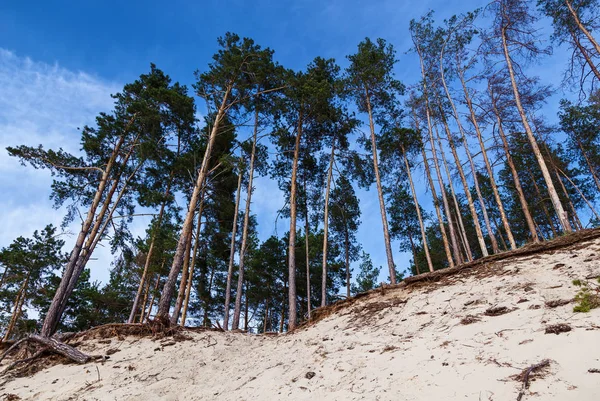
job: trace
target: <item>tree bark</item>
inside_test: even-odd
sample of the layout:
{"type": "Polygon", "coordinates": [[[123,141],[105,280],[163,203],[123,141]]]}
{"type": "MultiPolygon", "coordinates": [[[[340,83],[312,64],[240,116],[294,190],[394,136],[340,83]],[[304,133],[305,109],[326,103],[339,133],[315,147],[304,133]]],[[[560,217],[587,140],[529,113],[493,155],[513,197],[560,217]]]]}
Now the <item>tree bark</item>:
{"type": "Polygon", "coordinates": [[[488,85],[488,89],[492,103],[492,108],[497,121],[498,132],[502,142],[503,148],[512,177],[522,210],[533,242],[535,243],[539,242],[536,226],[532,216],[520,182],[519,176],[513,161],[500,116],[500,112],[497,108],[496,102],[490,85],[488,85]]]}
{"type": "Polygon", "coordinates": [[[297,313],[296,276],[295,253],[296,231],[297,205],[297,173],[301,140],[302,132],[302,111],[299,114],[295,143],[294,156],[292,166],[292,172],[290,194],[290,225],[288,249],[288,261],[289,276],[288,280],[289,302],[288,331],[293,331],[296,327],[297,313]]]}
{"type": "Polygon", "coordinates": [[[240,316],[241,304],[241,298],[243,290],[245,260],[248,243],[248,234],[250,219],[251,203],[253,191],[253,180],[255,165],[256,149],[258,137],[259,114],[257,108],[255,111],[255,122],[249,168],[248,173],[248,178],[247,197],[245,207],[241,246],[239,254],[239,258],[238,279],[236,291],[236,296],[232,329],[238,329],[240,316]]]}
{"type": "Polygon", "coordinates": [[[53,334],[60,319],[61,304],[63,299],[69,296],[67,293],[67,288],[70,280],[75,271],[76,265],[83,247],[86,238],[93,223],[97,208],[101,201],[111,172],[121,147],[125,138],[122,134],[114,148],[105,168],[98,186],[93,200],[85,220],[79,233],[62,278],[45,318],[40,335],[48,337],[53,334]]]}
{"type": "Polygon", "coordinates": [[[587,38],[594,47],[599,56],[600,54],[600,45],[595,39],[592,34],[588,30],[581,22],[579,17],[576,11],[572,6],[571,1],[565,0],[565,4],[566,4],[572,16],[575,23],[578,28],[587,38]]]}
{"type": "MultiPolygon", "coordinates": [[[[457,224],[464,251],[468,261],[473,259],[472,254],[466,233],[462,218],[462,213],[457,198],[452,179],[451,174],[445,154],[439,133],[436,126],[434,126],[434,131],[438,141],[442,162],[444,166],[449,183],[450,194],[451,194],[453,200],[457,224]]],[[[455,251],[458,264],[462,264],[464,260],[460,251],[458,240],[455,233],[456,246],[455,251]]],[[[453,227],[451,215],[452,215],[451,209],[449,207],[448,212],[449,219],[448,220],[449,227],[453,227]]],[[[446,191],[443,179],[441,180],[441,189],[445,195],[446,191]]],[[[436,159],[437,157],[437,150],[433,149],[436,153],[436,159]]]]}
{"type": "Polygon", "coordinates": [[[410,167],[404,146],[402,146],[401,149],[404,162],[413,198],[414,203],[416,208],[416,212],[418,217],[423,246],[430,273],[434,271],[432,262],[427,241],[424,223],[422,217],[413,180],[410,167]]]}
{"type": "Polygon", "coordinates": [[[22,309],[25,302],[26,296],[26,292],[29,280],[30,274],[28,273],[19,290],[16,298],[14,304],[14,310],[11,319],[7,328],[2,342],[5,342],[9,340],[13,330],[22,312],[22,309]]]}
{"type": "Polygon", "coordinates": [[[186,319],[189,302],[192,286],[192,282],[193,274],[195,269],[198,251],[200,240],[202,221],[201,221],[204,209],[205,201],[205,188],[201,193],[201,197],[199,209],[198,213],[196,233],[196,238],[193,251],[191,263],[189,269],[187,284],[183,306],[181,322],[181,326],[185,326],[186,319]]]}
{"type": "Polygon", "coordinates": [[[321,307],[326,306],[327,302],[327,262],[328,240],[329,206],[329,200],[333,169],[333,165],[335,156],[335,141],[332,145],[328,172],[326,186],[325,194],[324,217],[324,234],[323,247],[322,270],[322,278],[321,301],[321,307]]]}
{"type": "MultiPolygon", "coordinates": [[[[439,203],[439,199],[436,192],[429,165],[423,142],[421,139],[420,147],[424,165],[424,169],[427,177],[432,194],[433,201],[439,225],[445,252],[449,267],[454,267],[454,263],[447,236],[439,203]]],[[[415,127],[418,133],[420,131],[415,109],[413,109],[413,118],[415,123],[415,127]]],[[[430,111],[426,111],[427,115],[430,111]]]]}
{"type": "Polygon", "coordinates": [[[216,116],[215,121],[210,134],[204,156],[190,200],[187,213],[183,224],[182,231],[177,246],[168,278],[165,283],[159,302],[157,314],[155,319],[168,321],[170,307],[176,282],[182,267],[186,244],[186,240],[192,227],[195,210],[199,198],[200,190],[204,187],[214,144],[221,121],[225,118],[227,102],[231,89],[230,85],[226,90],[216,116]]]}
{"type": "Polygon", "coordinates": [[[306,172],[304,172],[305,203],[305,252],[306,274],[306,282],[307,302],[307,306],[308,320],[311,320],[311,294],[310,271],[310,265],[309,242],[309,237],[310,233],[309,226],[308,194],[308,190],[306,182],[306,172]]]}
{"type": "Polygon", "coordinates": [[[230,302],[231,296],[231,285],[233,272],[235,251],[235,246],[237,230],[237,223],[239,212],[241,189],[243,174],[242,166],[240,164],[240,170],[238,174],[238,180],[235,205],[231,238],[230,252],[225,296],[224,315],[222,328],[228,331],[229,323],[230,302]]]}
{"type": "Polygon", "coordinates": [[[520,92],[519,92],[513,67],[513,63],[509,53],[506,37],[506,28],[502,26],[501,35],[502,43],[504,55],[510,78],[515,101],[522,123],[539,165],[551,199],[552,203],[562,227],[563,231],[568,232],[572,231],[567,214],[564,210],[557,193],[545,162],[542,156],[536,139],[530,126],[524,109],[521,102],[520,92]]]}
{"type": "Polygon", "coordinates": [[[480,147],[492,189],[497,206],[498,206],[503,226],[507,235],[510,245],[512,251],[517,248],[505,211],[494,176],[494,173],[490,163],[484,143],[483,138],[474,110],[470,94],[469,93],[465,82],[463,70],[459,67],[459,76],[463,90],[465,99],[470,115],[470,120],[475,129],[476,134],[480,147]]]}
{"type": "Polygon", "coordinates": [[[390,284],[396,284],[396,275],[391,246],[391,242],[389,233],[387,217],[385,208],[385,204],[379,170],[375,132],[372,112],[370,95],[368,89],[365,89],[365,97],[369,119],[369,123],[371,138],[371,143],[373,160],[373,164],[378,194],[383,230],[386,253],[390,277],[390,284]]]}
{"type": "Polygon", "coordinates": [[[183,267],[182,267],[180,283],[177,297],[173,312],[170,318],[171,325],[176,325],[178,322],[180,313],[183,303],[187,286],[188,276],[189,267],[193,240],[193,226],[188,235],[184,256],[183,267]]]}

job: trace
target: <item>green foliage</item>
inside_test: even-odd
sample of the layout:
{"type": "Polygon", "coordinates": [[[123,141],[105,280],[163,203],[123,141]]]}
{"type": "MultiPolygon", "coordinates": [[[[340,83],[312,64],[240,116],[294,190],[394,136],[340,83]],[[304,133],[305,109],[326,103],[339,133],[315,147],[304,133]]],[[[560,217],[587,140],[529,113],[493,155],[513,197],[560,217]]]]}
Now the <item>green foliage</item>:
{"type": "MultiPolygon", "coordinates": [[[[574,312],[584,313],[588,312],[593,309],[600,307],[600,286],[593,284],[588,284],[588,282],[577,279],[572,281],[574,285],[580,288],[574,299],[575,302],[577,302],[573,309],[574,312]]],[[[598,283],[600,283],[600,279],[598,279],[598,283]]]]}
{"type": "MultiPolygon", "coordinates": [[[[376,268],[374,267],[369,254],[362,251],[361,262],[359,268],[360,269],[356,279],[356,283],[352,285],[352,292],[354,295],[374,289],[379,283],[378,279],[382,267],[376,268]]],[[[397,277],[400,279],[400,276],[397,277]]]]}

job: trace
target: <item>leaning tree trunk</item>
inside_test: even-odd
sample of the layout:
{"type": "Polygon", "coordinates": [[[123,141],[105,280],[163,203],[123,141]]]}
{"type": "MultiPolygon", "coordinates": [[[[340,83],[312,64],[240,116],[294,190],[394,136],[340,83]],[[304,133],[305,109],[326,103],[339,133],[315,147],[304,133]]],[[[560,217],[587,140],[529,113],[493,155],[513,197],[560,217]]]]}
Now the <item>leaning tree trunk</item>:
{"type": "Polygon", "coordinates": [[[224,308],[223,329],[228,331],[229,323],[230,302],[231,296],[231,285],[233,273],[235,251],[235,247],[237,230],[240,199],[243,174],[242,166],[240,164],[240,169],[238,175],[238,181],[236,195],[236,200],[235,204],[231,238],[229,261],[227,279],[226,283],[225,302],[224,308]]]}
{"type": "Polygon", "coordinates": [[[349,234],[347,225],[346,224],[345,231],[345,258],[346,280],[346,284],[347,298],[350,298],[351,294],[350,278],[351,274],[350,273],[350,253],[349,246],[350,248],[349,239],[349,234]]]}
{"type": "MultiPolygon", "coordinates": [[[[101,209],[95,217],[95,222],[87,232],[87,238],[84,245],[81,249],[72,271],[64,287],[63,295],[57,303],[56,308],[53,308],[54,300],[51,305],[42,328],[42,336],[49,336],[57,330],[60,320],[66,309],[68,300],[75,288],[77,281],[82,273],[97,245],[102,238],[105,231],[109,223],[112,222],[112,217],[125,193],[130,182],[144,163],[143,158],[127,178],[123,184],[114,203],[113,198],[117,190],[122,178],[120,173],[113,178],[113,183],[105,196],[101,209]],[[45,323],[48,319],[48,325],[45,323]]],[[[138,144],[139,134],[132,143],[128,152],[120,161],[123,166],[127,165],[130,158],[138,144]]],[[[64,275],[56,294],[62,291],[64,275]]]]}
{"type": "Polygon", "coordinates": [[[423,246],[430,273],[434,271],[426,236],[425,228],[419,204],[417,198],[417,196],[412,177],[411,171],[406,152],[403,145],[401,145],[401,150],[412,194],[414,202],[419,223],[423,246]]]}
{"type": "Polygon", "coordinates": [[[123,134],[116,144],[104,170],[88,213],[76,240],[74,248],[71,253],[60,284],[54,296],[51,304],[44,320],[41,332],[42,336],[48,337],[53,334],[60,320],[61,305],[64,298],[68,297],[67,288],[70,280],[73,275],[87,236],[92,226],[98,206],[102,200],[108,181],[111,172],[121,147],[125,138],[123,134]]]}
{"type": "Polygon", "coordinates": [[[180,313],[183,303],[185,295],[185,291],[187,287],[187,282],[190,277],[188,277],[188,272],[190,263],[190,259],[192,250],[192,243],[194,238],[191,230],[188,235],[188,236],[181,275],[180,283],[177,297],[172,315],[170,318],[171,325],[176,325],[178,322],[180,313]]]}
{"type": "MultiPolygon", "coordinates": [[[[440,231],[445,252],[449,267],[454,267],[454,263],[451,251],[440,208],[439,201],[431,174],[429,164],[422,139],[420,137],[420,147],[424,165],[424,168],[432,194],[434,206],[439,224],[440,231]]],[[[419,132],[419,125],[415,110],[413,108],[413,116],[417,132],[419,132]]]]}
{"type": "Polygon", "coordinates": [[[166,281],[159,301],[158,310],[155,319],[159,320],[168,321],[171,302],[175,288],[176,281],[182,268],[186,244],[186,240],[192,228],[195,211],[201,189],[204,187],[208,171],[209,163],[212,155],[212,151],[221,121],[224,119],[227,108],[227,101],[232,87],[227,87],[213,125],[201,165],[188,207],[187,213],[183,224],[182,231],[177,246],[170,271],[166,281]]]}
{"type": "MultiPolygon", "coordinates": [[[[169,196],[171,187],[174,177],[175,169],[172,168],[169,179],[164,195],[164,199],[161,205],[156,223],[156,227],[153,232],[151,241],[146,258],[142,275],[130,314],[128,319],[128,323],[134,323],[135,314],[137,313],[138,305],[144,283],[146,280],[153,254],[157,234],[161,227],[167,200],[165,199],[169,196]]],[[[179,155],[180,146],[178,143],[178,149],[177,154],[179,155]]],[[[144,313],[142,310],[142,317],[144,313]]]]}
{"type": "MultiPolygon", "coordinates": [[[[440,70],[441,80],[455,120],[460,132],[473,177],[474,184],[488,234],[492,244],[493,253],[498,253],[498,244],[491,226],[487,212],[487,208],[482,197],[474,163],[467,143],[466,136],[453,100],[446,83],[443,64],[443,49],[440,55],[440,70]]],[[[487,256],[488,253],[481,227],[468,185],[460,161],[456,152],[453,140],[440,104],[440,113],[448,138],[449,143],[461,178],[471,214],[473,219],[478,240],[483,256],[487,256]]]]}
{"type": "Polygon", "coordinates": [[[600,45],[595,39],[591,33],[582,23],[576,11],[573,7],[571,1],[565,0],[565,4],[566,4],[577,27],[587,38],[594,47],[599,56],[600,54],[600,45]]]}
{"type": "Polygon", "coordinates": [[[333,166],[335,155],[335,141],[332,145],[325,193],[324,218],[324,234],[323,247],[322,270],[321,307],[326,306],[327,302],[326,298],[327,294],[327,262],[328,240],[329,206],[329,202],[330,190],[332,178],[333,166]]]}
{"type": "MultiPolygon", "coordinates": [[[[451,152],[455,161],[456,167],[460,177],[467,200],[468,207],[473,221],[479,245],[483,256],[488,256],[487,246],[486,246],[478,216],[475,207],[468,183],[459,157],[447,122],[441,106],[438,104],[442,124],[446,133],[451,152]]],[[[489,225],[489,221],[486,221],[486,225],[494,250],[497,251],[497,242],[494,236],[493,231],[489,225]]],[[[486,208],[481,198],[482,213],[484,213],[485,218],[487,215],[486,208]]],[[[469,150],[464,149],[468,154],[469,150]]],[[[471,254],[469,259],[472,260],[472,256],[471,254]]],[[[475,169],[473,165],[471,169],[475,169]]],[[[478,184],[475,188],[478,189],[478,184]]],[[[450,176],[449,179],[451,181],[450,176]]]]}
{"type": "MultiPolygon", "coordinates": [[[[462,218],[462,215],[452,180],[450,169],[447,161],[439,133],[436,126],[433,126],[438,141],[442,162],[444,166],[449,183],[450,193],[452,197],[455,209],[457,223],[460,236],[467,259],[469,262],[473,259],[472,254],[466,233],[462,218]]],[[[457,238],[457,242],[455,252],[457,252],[457,263],[460,264],[464,261],[460,252],[457,238]]],[[[445,184],[444,184],[443,178],[440,185],[444,195],[446,193],[445,184]]],[[[452,219],[449,217],[448,221],[449,227],[453,227],[452,219]]],[[[448,209],[449,216],[452,214],[451,209],[448,209]]],[[[433,149],[436,153],[436,159],[437,157],[437,150],[433,149]]]]}
{"type": "Polygon", "coordinates": [[[524,109],[521,102],[521,97],[519,92],[513,67],[513,63],[509,53],[505,29],[503,26],[501,34],[504,56],[510,77],[512,89],[516,105],[524,128],[532,148],[534,154],[537,160],[549,193],[552,203],[564,232],[572,232],[567,213],[564,210],[557,192],[552,181],[552,178],[541,153],[536,139],[530,126],[524,109]]]}
{"type": "Polygon", "coordinates": [[[577,36],[573,31],[569,31],[570,34],[575,45],[580,52],[584,58],[586,62],[598,80],[600,80],[600,72],[592,60],[590,55],[587,50],[581,43],[581,42],[577,36]]]}
{"type": "Polygon", "coordinates": [[[501,137],[503,148],[512,177],[522,210],[533,242],[535,243],[539,242],[539,238],[537,234],[537,229],[531,213],[521,185],[517,170],[511,155],[507,139],[503,129],[502,121],[500,117],[500,113],[497,107],[495,98],[488,83],[488,89],[491,98],[493,111],[496,118],[499,136],[501,137]]]}
{"type": "Polygon", "coordinates": [[[459,67],[459,76],[463,90],[466,103],[469,110],[471,123],[473,124],[480,147],[494,196],[496,203],[499,209],[501,220],[509,241],[511,249],[512,250],[516,249],[516,243],[510,226],[505,211],[494,176],[494,173],[490,163],[484,143],[482,133],[476,117],[470,94],[466,85],[462,70],[459,67]]]}
{"type": "Polygon", "coordinates": [[[181,316],[181,326],[185,326],[186,319],[190,296],[192,288],[192,280],[196,264],[199,246],[200,242],[201,226],[202,226],[201,221],[204,209],[205,201],[205,189],[201,192],[201,197],[197,220],[196,237],[190,266],[189,267],[189,271],[186,290],[185,295],[185,299],[183,304],[183,308],[181,316]]]}
{"type": "MultiPolygon", "coordinates": [[[[593,206],[588,200],[580,189],[562,170],[557,167],[555,168],[565,177],[578,193],[582,198],[587,205],[598,221],[600,221],[600,217],[593,206]]],[[[557,178],[560,180],[560,177],[557,178]]],[[[565,188],[565,192],[566,194],[566,190],[565,188]]]]}
{"type": "Polygon", "coordinates": [[[593,178],[597,188],[600,190],[600,181],[597,174],[596,170],[592,165],[582,144],[580,140],[576,139],[577,144],[586,162],[586,164],[593,178]]]}
{"type": "Polygon", "coordinates": [[[371,138],[371,143],[374,169],[377,188],[382,222],[385,246],[391,284],[396,284],[396,275],[391,246],[391,242],[389,232],[382,187],[379,170],[375,132],[369,91],[365,88],[365,97],[369,119],[369,123],[371,138]]]}
{"type": "Polygon", "coordinates": [[[26,296],[26,290],[28,285],[30,274],[28,273],[19,290],[16,298],[14,304],[14,310],[11,319],[7,328],[2,342],[5,342],[9,340],[13,330],[22,312],[22,309],[25,302],[26,296]]]}
{"type": "Polygon", "coordinates": [[[256,151],[258,136],[258,108],[255,112],[255,123],[253,137],[252,148],[250,158],[250,163],[248,173],[247,197],[245,207],[241,247],[240,246],[239,256],[238,279],[236,291],[236,296],[233,320],[232,325],[232,329],[238,329],[241,310],[241,298],[243,290],[244,274],[245,260],[247,247],[250,218],[251,203],[253,191],[253,179],[255,164],[256,151]]]}

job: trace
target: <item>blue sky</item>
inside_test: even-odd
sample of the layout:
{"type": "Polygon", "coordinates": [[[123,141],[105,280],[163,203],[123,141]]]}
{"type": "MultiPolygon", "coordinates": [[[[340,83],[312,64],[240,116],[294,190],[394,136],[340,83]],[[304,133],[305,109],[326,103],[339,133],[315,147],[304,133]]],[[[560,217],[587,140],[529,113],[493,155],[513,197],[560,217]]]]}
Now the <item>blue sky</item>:
{"type": "MultiPolygon", "coordinates": [[[[228,31],[251,37],[262,46],[274,48],[277,61],[289,68],[301,69],[316,56],[332,57],[345,67],[345,56],[354,52],[359,41],[367,37],[383,37],[396,47],[398,54],[397,76],[407,84],[414,84],[419,78],[418,62],[414,55],[404,54],[411,46],[408,26],[410,19],[419,17],[429,9],[435,9],[438,20],[485,5],[485,1],[432,0],[412,1],[315,1],[180,1],[38,1],[28,2],[9,0],[0,2],[0,187],[4,195],[0,199],[0,248],[19,235],[27,235],[49,223],[59,224],[64,211],[54,211],[48,199],[50,181],[48,173],[23,167],[8,157],[4,148],[9,145],[42,143],[49,147],[63,146],[68,150],[77,151],[78,143],[77,127],[91,123],[98,112],[111,109],[110,95],[147,70],[151,61],[183,84],[192,85],[194,70],[205,69],[216,48],[216,37],[228,31]]],[[[361,195],[362,223],[359,239],[376,264],[386,266],[376,193],[374,189],[361,195]]],[[[276,184],[259,178],[253,208],[259,219],[261,238],[273,234],[276,210],[281,207],[283,198],[270,196],[276,184]]],[[[537,74],[558,83],[566,60],[555,55],[551,62],[536,70],[537,74]]],[[[107,277],[106,264],[111,258],[106,250],[100,249],[97,261],[92,262],[92,277],[103,280],[107,277]]],[[[396,264],[402,269],[407,265],[408,257],[396,251],[396,264]]],[[[430,209],[428,197],[421,186],[419,197],[426,208],[430,209]]],[[[139,219],[133,230],[141,234],[147,222],[139,219]]],[[[285,231],[284,221],[277,228],[281,236],[285,231]]]]}

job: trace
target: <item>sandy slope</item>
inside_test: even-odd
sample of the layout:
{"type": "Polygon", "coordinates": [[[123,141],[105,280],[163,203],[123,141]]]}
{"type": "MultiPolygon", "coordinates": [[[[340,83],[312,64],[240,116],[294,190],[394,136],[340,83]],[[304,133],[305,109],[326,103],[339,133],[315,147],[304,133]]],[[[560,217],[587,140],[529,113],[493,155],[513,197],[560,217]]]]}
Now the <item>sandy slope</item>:
{"type": "Polygon", "coordinates": [[[110,344],[89,343],[81,348],[94,354],[113,348],[119,349],[105,364],[58,365],[26,378],[16,379],[3,385],[0,394],[13,394],[28,400],[339,400],[516,400],[521,384],[510,377],[547,358],[552,361],[546,375],[533,380],[523,400],[600,400],[600,374],[587,372],[591,368],[600,369],[600,308],[588,313],[572,313],[573,303],[553,308],[544,305],[547,301],[573,298],[577,291],[572,279],[600,275],[600,239],[588,243],[553,252],[502,261],[431,284],[419,284],[372,294],[296,333],[276,337],[214,332],[189,334],[193,339],[172,344],[169,339],[158,340],[129,338],[112,340],[110,344]],[[557,323],[568,323],[573,331],[560,334],[545,334],[546,326],[557,323]],[[502,305],[514,311],[497,316],[485,316],[485,310],[502,305]],[[481,319],[465,326],[460,320],[470,315],[481,319]]]}

